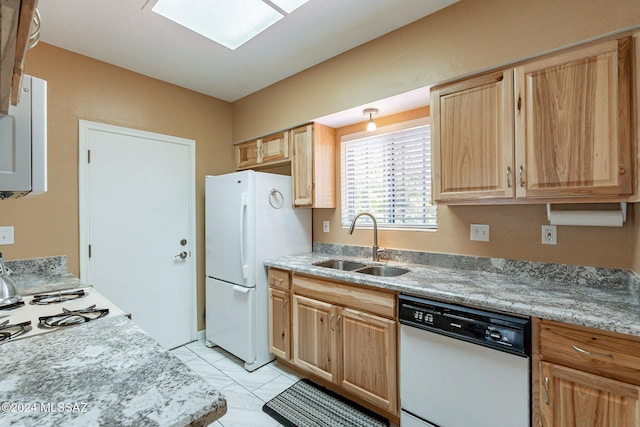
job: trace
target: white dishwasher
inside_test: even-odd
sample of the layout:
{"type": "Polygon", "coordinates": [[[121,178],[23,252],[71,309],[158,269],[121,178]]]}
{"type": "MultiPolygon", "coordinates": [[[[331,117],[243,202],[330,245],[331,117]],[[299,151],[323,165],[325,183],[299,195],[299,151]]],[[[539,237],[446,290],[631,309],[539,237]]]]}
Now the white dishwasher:
{"type": "Polygon", "coordinates": [[[400,377],[401,427],[493,427],[497,426],[530,427],[530,319],[522,318],[404,295],[399,295],[400,345],[400,377]]]}

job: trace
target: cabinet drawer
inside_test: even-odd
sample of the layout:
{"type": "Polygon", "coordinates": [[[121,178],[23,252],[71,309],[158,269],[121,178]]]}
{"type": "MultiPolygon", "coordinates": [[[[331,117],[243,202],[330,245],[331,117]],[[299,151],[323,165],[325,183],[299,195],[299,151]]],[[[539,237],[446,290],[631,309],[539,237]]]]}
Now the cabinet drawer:
{"type": "Polygon", "coordinates": [[[270,268],[268,271],[268,283],[270,287],[285,290],[289,290],[290,286],[290,280],[289,271],[270,268]]]}
{"type": "Polygon", "coordinates": [[[293,282],[294,293],[346,307],[357,309],[394,319],[396,318],[396,298],[394,293],[362,288],[346,284],[331,282],[320,279],[304,276],[294,275],[293,282]]]}
{"type": "Polygon", "coordinates": [[[640,341],[631,337],[627,338],[622,335],[603,333],[585,328],[575,328],[551,322],[543,321],[540,325],[540,351],[543,359],[574,368],[637,385],[640,385],[640,341]]]}

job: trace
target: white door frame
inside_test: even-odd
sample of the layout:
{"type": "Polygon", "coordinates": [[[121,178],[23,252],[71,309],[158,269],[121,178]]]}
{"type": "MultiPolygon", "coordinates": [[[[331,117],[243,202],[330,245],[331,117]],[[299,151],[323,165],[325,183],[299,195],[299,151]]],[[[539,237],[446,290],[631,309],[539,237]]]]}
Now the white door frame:
{"type": "Polygon", "coordinates": [[[80,280],[90,284],[90,280],[88,276],[89,266],[89,219],[88,215],[89,189],[89,170],[87,156],[89,140],[89,131],[96,130],[136,137],[148,138],[186,146],[189,150],[189,174],[190,178],[189,189],[189,214],[188,241],[195,243],[190,247],[191,257],[195,261],[191,263],[191,280],[193,284],[191,294],[190,316],[192,320],[190,333],[192,341],[197,339],[197,318],[196,314],[197,300],[197,256],[195,186],[196,182],[195,177],[196,166],[195,145],[196,141],[188,139],[150,132],[84,120],[79,120],[79,246],[80,280]]]}

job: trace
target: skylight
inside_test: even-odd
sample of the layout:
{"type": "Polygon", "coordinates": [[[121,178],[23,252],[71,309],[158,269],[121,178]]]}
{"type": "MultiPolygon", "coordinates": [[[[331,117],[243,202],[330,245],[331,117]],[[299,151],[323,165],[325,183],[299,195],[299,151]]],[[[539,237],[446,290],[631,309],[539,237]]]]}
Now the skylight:
{"type": "Polygon", "coordinates": [[[309,0],[192,0],[188,2],[181,0],[158,0],[151,10],[159,14],[232,50],[236,49],[265,30],[309,0]]]}

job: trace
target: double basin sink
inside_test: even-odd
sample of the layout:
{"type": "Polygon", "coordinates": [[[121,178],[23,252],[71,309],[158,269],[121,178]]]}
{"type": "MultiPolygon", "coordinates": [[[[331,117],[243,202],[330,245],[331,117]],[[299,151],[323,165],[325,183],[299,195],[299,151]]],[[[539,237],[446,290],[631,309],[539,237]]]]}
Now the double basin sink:
{"type": "Polygon", "coordinates": [[[321,267],[329,268],[347,271],[353,271],[359,273],[377,276],[383,276],[388,277],[399,276],[410,271],[402,268],[383,265],[368,265],[363,263],[351,261],[332,259],[315,263],[313,265],[321,267]]]}

